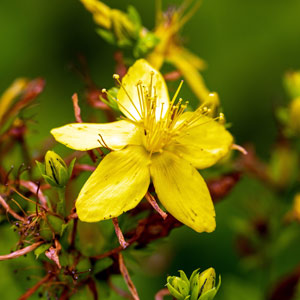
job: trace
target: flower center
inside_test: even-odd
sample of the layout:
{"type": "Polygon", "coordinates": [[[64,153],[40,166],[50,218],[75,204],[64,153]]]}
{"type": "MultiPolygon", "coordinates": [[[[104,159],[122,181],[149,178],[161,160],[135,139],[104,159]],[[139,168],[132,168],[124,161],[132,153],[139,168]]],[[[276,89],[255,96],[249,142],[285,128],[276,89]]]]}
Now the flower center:
{"type": "MultiPolygon", "coordinates": [[[[210,114],[211,109],[202,104],[197,110],[185,117],[183,115],[189,101],[184,102],[180,97],[176,104],[175,103],[183,82],[181,81],[171,101],[167,99],[160,99],[157,93],[158,88],[154,79],[154,72],[151,72],[150,81],[148,84],[146,82],[138,81],[136,85],[138,99],[132,99],[119,79],[119,75],[115,74],[113,77],[117,80],[121,87],[125,92],[131,104],[139,115],[140,120],[136,120],[126,119],[139,127],[140,127],[143,135],[142,139],[144,146],[149,153],[162,152],[164,148],[170,144],[175,138],[184,133],[184,131],[196,125],[199,125],[197,121],[204,115],[210,114]]],[[[217,119],[221,120],[224,116],[221,114],[217,119]]],[[[216,97],[215,93],[208,96],[216,97]]],[[[120,105],[118,99],[114,100],[120,105]]]]}

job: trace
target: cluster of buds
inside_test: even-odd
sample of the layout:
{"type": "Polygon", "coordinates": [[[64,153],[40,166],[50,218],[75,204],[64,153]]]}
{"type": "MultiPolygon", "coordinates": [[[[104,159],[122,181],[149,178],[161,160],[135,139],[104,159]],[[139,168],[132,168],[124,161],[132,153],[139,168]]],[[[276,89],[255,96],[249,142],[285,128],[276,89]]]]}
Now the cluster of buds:
{"type": "Polygon", "coordinates": [[[287,134],[289,136],[299,135],[300,131],[300,75],[300,71],[291,71],[286,73],[284,77],[284,85],[287,93],[288,93],[290,100],[288,108],[282,108],[278,110],[277,114],[280,121],[285,125],[287,134]]]}
{"type": "Polygon", "coordinates": [[[183,271],[179,271],[181,277],[173,276],[169,276],[167,279],[167,283],[166,285],[169,291],[172,296],[179,300],[213,300],[221,284],[221,278],[219,275],[219,281],[216,287],[216,274],[214,268],[210,268],[200,273],[198,268],[192,274],[189,280],[183,271]]]}
{"type": "Polygon", "coordinates": [[[133,46],[133,52],[136,59],[146,54],[158,44],[159,40],[153,32],[149,31],[144,27],[142,25],[140,16],[133,6],[129,6],[126,13],[117,9],[112,9],[101,1],[95,0],[80,0],[88,11],[92,12],[95,23],[100,26],[97,30],[97,33],[110,44],[116,45],[121,48],[133,46]]]}
{"type": "Polygon", "coordinates": [[[46,181],[49,184],[53,187],[60,188],[64,188],[66,185],[72,174],[72,171],[75,163],[75,159],[73,159],[68,167],[64,161],[59,155],[52,151],[48,151],[45,156],[45,165],[37,161],[36,162],[39,169],[43,177],[46,181]]]}

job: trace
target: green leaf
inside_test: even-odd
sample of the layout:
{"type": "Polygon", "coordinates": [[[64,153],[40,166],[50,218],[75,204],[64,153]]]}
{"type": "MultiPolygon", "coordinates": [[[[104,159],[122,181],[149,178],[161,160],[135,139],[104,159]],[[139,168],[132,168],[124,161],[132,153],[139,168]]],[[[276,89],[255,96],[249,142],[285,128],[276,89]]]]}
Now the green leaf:
{"type": "Polygon", "coordinates": [[[34,253],[36,257],[37,260],[39,256],[51,247],[52,244],[50,243],[46,243],[48,244],[43,244],[34,250],[34,253]]]}
{"type": "Polygon", "coordinates": [[[99,35],[107,42],[113,45],[116,45],[117,43],[117,42],[113,33],[109,31],[99,28],[97,28],[96,31],[98,34],[99,35]]]}
{"type": "Polygon", "coordinates": [[[68,169],[68,173],[69,179],[71,177],[74,166],[76,161],[76,156],[70,163],[68,169]]]}
{"type": "Polygon", "coordinates": [[[98,260],[95,264],[93,269],[93,273],[96,274],[106,269],[112,265],[113,264],[113,260],[111,258],[107,257],[105,258],[104,258],[100,260],[98,260]]]}
{"type": "Polygon", "coordinates": [[[135,26],[136,32],[136,36],[138,36],[140,29],[141,31],[142,23],[141,18],[138,12],[134,6],[130,5],[129,5],[127,9],[127,14],[128,18],[135,26]]]}
{"type": "Polygon", "coordinates": [[[42,176],[43,175],[45,174],[45,165],[42,163],[36,160],[37,161],[35,161],[38,168],[42,176]]]}

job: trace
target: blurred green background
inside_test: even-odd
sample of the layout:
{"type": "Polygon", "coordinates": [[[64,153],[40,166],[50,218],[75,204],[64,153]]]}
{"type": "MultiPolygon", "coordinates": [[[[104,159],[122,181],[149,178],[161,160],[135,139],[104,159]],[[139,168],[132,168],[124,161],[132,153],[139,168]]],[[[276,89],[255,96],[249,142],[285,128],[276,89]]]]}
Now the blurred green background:
{"type": "MultiPolygon", "coordinates": [[[[264,0],[243,1],[237,0],[204,0],[202,6],[184,28],[182,35],[185,39],[187,47],[206,61],[208,68],[203,74],[209,88],[219,93],[227,120],[232,124],[231,130],[238,144],[249,142],[254,144],[262,158],[268,159],[271,147],[276,137],[276,128],[273,116],[275,106],[288,103],[282,84],[282,77],[285,71],[300,68],[300,0],[264,0]]],[[[49,129],[74,121],[71,97],[77,91],[83,100],[84,84],[72,67],[77,61],[78,53],[86,57],[92,78],[101,87],[111,87],[113,83],[114,64],[113,55],[115,48],[109,45],[96,34],[92,17],[78,0],[25,0],[5,0],[0,2],[0,92],[4,91],[16,77],[42,77],[46,79],[46,87],[35,107],[31,108],[30,112],[35,123],[31,124],[32,132],[28,141],[32,148],[38,147],[45,137],[49,137],[49,129]]],[[[155,292],[164,287],[166,276],[170,274],[175,275],[178,269],[184,269],[188,275],[197,267],[206,268],[212,266],[222,275],[223,282],[220,293],[216,299],[224,300],[237,299],[250,300],[263,299],[264,286],[272,280],[269,273],[261,271],[252,272],[241,264],[234,247],[235,232],[233,222],[234,218],[243,216],[244,212],[243,200],[248,199],[256,203],[259,194],[268,204],[268,191],[253,180],[244,178],[230,196],[216,206],[217,218],[217,230],[211,234],[197,234],[187,227],[174,230],[169,238],[159,245],[160,251],[149,261],[144,261],[140,270],[134,267],[135,274],[133,278],[142,300],[154,299],[155,292]],[[159,268],[165,263],[165,268],[159,268]]],[[[0,294],[2,299],[16,299],[32,282],[24,283],[23,287],[16,286],[13,273],[8,271],[12,265],[0,262],[0,294]]],[[[110,6],[125,10],[129,4],[133,4],[139,12],[146,27],[154,28],[154,1],[106,1],[110,6]]],[[[8,228],[2,230],[0,240],[1,254],[10,250],[14,242],[8,238],[8,228]]],[[[295,263],[291,255],[284,254],[285,272],[290,271],[295,263]]],[[[180,96],[193,100],[193,95],[186,85],[180,96]]],[[[182,2],[169,0],[162,3],[164,7],[182,2]]],[[[21,258],[20,264],[30,265],[30,258],[21,258]]],[[[299,233],[297,228],[293,228],[291,235],[299,233]]],[[[290,252],[296,245],[289,245],[290,252]]],[[[84,117],[86,108],[82,107],[84,117]]],[[[116,295],[110,299],[119,299],[116,295]]],[[[281,274],[274,274],[276,278],[281,274]]]]}

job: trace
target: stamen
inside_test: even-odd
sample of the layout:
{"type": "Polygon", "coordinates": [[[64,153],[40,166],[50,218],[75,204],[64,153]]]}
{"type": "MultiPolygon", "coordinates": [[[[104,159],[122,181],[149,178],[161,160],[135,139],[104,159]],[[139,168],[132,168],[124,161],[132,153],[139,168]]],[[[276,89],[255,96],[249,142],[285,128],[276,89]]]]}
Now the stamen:
{"type": "Polygon", "coordinates": [[[130,113],[124,105],[122,105],[122,102],[121,104],[117,98],[116,98],[109,92],[104,88],[101,90],[102,92],[103,93],[110,96],[118,105],[119,106],[125,111],[137,122],[136,118],[130,113]]]}
{"type": "Polygon", "coordinates": [[[173,105],[180,91],[184,81],[182,79],[172,99],[170,103],[170,106],[174,106],[173,105]]]}
{"type": "Polygon", "coordinates": [[[236,150],[240,152],[244,155],[247,155],[248,153],[246,149],[241,146],[236,144],[232,144],[231,149],[236,150]]]}
{"type": "Polygon", "coordinates": [[[101,146],[110,150],[112,150],[106,143],[102,135],[100,133],[98,134],[101,140],[102,141],[98,140],[97,141],[101,144],[99,145],[103,145],[101,146]]]}

